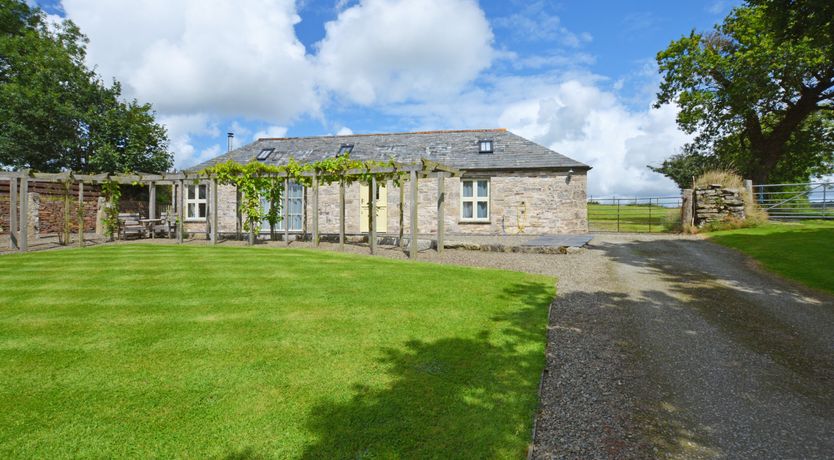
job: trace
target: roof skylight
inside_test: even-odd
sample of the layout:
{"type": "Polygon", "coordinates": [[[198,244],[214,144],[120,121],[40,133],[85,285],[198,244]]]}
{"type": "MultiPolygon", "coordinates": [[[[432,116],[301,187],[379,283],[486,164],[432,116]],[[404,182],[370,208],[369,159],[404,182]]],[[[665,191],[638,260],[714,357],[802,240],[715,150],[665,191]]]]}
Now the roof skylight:
{"type": "Polygon", "coordinates": [[[275,149],[273,148],[265,148],[260,151],[256,158],[259,161],[265,161],[275,149]]]}
{"type": "Polygon", "coordinates": [[[348,155],[352,152],[354,145],[352,144],[342,144],[337,154],[337,157],[348,155]]]}

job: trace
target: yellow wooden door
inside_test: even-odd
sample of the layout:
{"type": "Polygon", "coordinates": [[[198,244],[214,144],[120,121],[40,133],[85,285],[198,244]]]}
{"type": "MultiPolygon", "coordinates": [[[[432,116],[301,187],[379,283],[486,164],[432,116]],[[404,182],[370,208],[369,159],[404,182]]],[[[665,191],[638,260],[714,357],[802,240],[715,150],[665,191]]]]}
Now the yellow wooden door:
{"type": "MultiPolygon", "coordinates": [[[[384,183],[377,183],[376,198],[376,207],[377,211],[376,218],[376,231],[382,233],[387,232],[387,189],[384,183]]],[[[360,231],[366,234],[369,230],[369,188],[367,184],[360,184],[360,231]]]]}

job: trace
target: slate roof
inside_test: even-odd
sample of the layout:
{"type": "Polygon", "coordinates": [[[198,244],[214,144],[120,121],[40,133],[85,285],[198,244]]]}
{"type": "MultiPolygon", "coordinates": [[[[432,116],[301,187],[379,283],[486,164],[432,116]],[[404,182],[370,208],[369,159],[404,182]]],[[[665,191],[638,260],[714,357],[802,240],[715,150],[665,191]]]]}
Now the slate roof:
{"type": "Polygon", "coordinates": [[[400,163],[415,163],[423,158],[463,170],[540,169],[591,169],[589,166],[558,153],[503,129],[484,129],[480,130],[459,130],[380,134],[286,138],[263,138],[198,165],[191,167],[190,171],[198,171],[211,165],[231,159],[240,163],[252,162],[263,149],[272,148],[276,149],[264,163],[278,165],[285,164],[291,157],[302,163],[316,161],[336,155],[342,145],[353,145],[351,158],[362,160],[373,160],[386,161],[392,158],[400,163]],[[493,153],[479,153],[480,140],[493,140],[493,153]]]}

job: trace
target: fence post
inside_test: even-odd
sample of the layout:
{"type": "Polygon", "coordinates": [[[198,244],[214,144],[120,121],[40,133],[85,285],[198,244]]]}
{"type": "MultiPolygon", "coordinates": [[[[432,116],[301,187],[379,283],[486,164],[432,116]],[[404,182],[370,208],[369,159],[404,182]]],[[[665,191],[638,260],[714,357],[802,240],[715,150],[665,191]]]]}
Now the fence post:
{"type": "Polygon", "coordinates": [[[822,213],[823,217],[826,217],[827,213],[827,208],[826,204],[827,196],[827,189],[829,185],[828,183],[824,183],[823,186],[823,200],[822,213]]]}
{"type": "Polygon", "coordinates": [[[743,182],[745,191],[748,196],[748,200],[753,203],[753,187],[752,180],[746,178],[743,182]]]}
{"type": "Polygon", "coordinates": [[[694,212],[693,214],[694,205],[693,201],[694,197],[694,193],[693,189],[684,189],[682,194],[681,213],[681,228],[685,231],[694,224],[694,212]]]}
{"type": "Polygon", "coordinates": [[[22,170],[20,178],[19,201],[19,213],[18,220],[19,224],[18,243],[18,249],[21,251],[28,251],[28,194],[29,170],[22,170]]]}
{"type": "Polygon", "coordinates": [[[620,199],[616,199],[617,205],[617,233],[621,232],[620,231],[620,199]]]}
{"type": "Polygon", "coordinates": [[[652,199],[650,196],[649,201],[649,233],[652,233],[652,199]]]}
{"type": "Polygon", "coordinates": [[[78,212],[77,216],[78,222],[78,247],[84,247],[84,182],[79,180],[78,187],[78,212]]]}
{"type": "Polygon", "coordinates": [[[10,181],[10,196],[9,200],[10,206],[9,230],[10,240],[9,238],[10,245],[10,249],[18,249],[18,237],[19,233],[18,228],[18,194],[17,190],[18,184],[18,177],[14,175],[10,181]]]}

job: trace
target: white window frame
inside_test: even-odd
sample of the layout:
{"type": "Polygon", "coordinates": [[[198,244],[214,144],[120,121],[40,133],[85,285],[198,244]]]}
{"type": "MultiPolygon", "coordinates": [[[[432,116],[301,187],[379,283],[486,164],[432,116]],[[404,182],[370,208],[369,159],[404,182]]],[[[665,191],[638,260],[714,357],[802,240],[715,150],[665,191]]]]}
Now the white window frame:
{"type": "Polygon", "coordinates": [[[208,212],[208,193],[207,184],[189,184],[186,186],[185,203],[185,220],[191,222],[205,222],[208,212]],[[199,214],[200,204],[204,204],[205,215],[200,216],[199,214]],[[201,187],[205,190],[204,197],[201,200],[199,192],[201,187]],[[190,211],[191,207],[190,204],[194,204],[193,209],[196,211],[197,215],[191,215],[190,211]],[[192,190],[194,194],[192,199],[192,190]]]}
{"type": "Polygon", "coordinates": [[[490,222],[491,211],[490,204],[491,189],[490,180],[486,178],[472,178],[470,179],[461,179],[460,184],[460,220],[463,222],[480,222],[478,223],[490,222]],[[485,202],[487,212],[486,217],[477,217],[478,202],[485,202]],[[486,182],[486,197],[478,197],[478,182],[486,182]],[[472,197],[464,197],[464,185],[468,182],[472,182],[472,197]],[[472,203],[472,217],[470,218],[464,216],[464,203],[472,203]]]}

